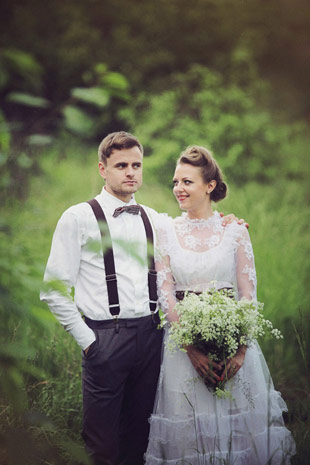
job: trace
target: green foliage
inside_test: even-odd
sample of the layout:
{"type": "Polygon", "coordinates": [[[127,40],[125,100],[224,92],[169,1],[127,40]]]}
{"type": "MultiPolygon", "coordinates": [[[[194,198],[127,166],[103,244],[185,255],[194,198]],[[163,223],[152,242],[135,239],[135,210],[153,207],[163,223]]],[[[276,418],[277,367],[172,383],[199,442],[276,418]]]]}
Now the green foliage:
{"type": "Polygon", "coordinates": [[[76,87],[70,90],[70,96],[55,106],[47,99],[34,93],[41,91],[43,86],[42,75],[42,68],[32,55],[17,50],[3,49],[0,52],[0,61],[3,65],[3,70],[0,74],[0,100],[3,104],[3,109],[0,113],[0,172],[1,176],[0,191],[5,197],[17,196],[22,197],[27,190],[27,180],[38,168],[38,159],[41,148],[52,144],[55,131],[55,119],[62,135],[71,134],[80,139],[90,139],[102,134],[102,129],[110,124],[111,119],[116,119],[119,108],[129,100],[129,85],[125,77],[118,73],[109,71],[106,65],[102,63],[97,64],[83,76],[85,87],[76,87]],[[14,80],[15,75],[20,79],[14,80]],[[22,184],[18,181],[22,178],[22,184]]]}
{"type": "Polygon", "coordinates": [[[129,100],[129,84],[125,77],[118,73],[114,72],[110,72],[105,64],[99,63],[93,67],[93,69],[84,74],[83,79],[87,87],[79,87],[71,89],[71,100],[63,106],[64,124],[65,128],[81,138],[91,139],[102,134],[103,128],[107,126],[112,119],[116,118],[117,113],[122,106],[129,100]]]}
{"type": "Polygon", "coordinates": [[[259,81],[251,82],[251,68],[247,79],[244,73],[242,78],[247,80],[247,87],[238,83],[240,76],[234,74],[230,77],[221,75],[201,66],[193,65],[186,74],[178,74],[174,76],[172,88],[159,94],[151,95],[143,94],[136,99],[131,108],[124,109],[121,113],[124,119],[141,139],[148,159],[146,163],[147,173],[152,173],[153,178],[167,184],[170,182],[176,159],[187,146],[193,144],[206,146],[213,151],[222,168],[231,180],[238,182],[257,181],[264,182],[274,179],[278,174],[280,164],[286,163],[286,158],[290,159],[289,145],[291,140],[299,131],[303,131],[303,125],[281,125],[274,122],[271,114],[257,105],[257,95],[265,96],[267,91],[259,81]]]}
{"type": "Polygon", "coordinates": [[[99,87],[92,87],[90,88],[75,88],[71,90],[71,95],[78,100],[92,104],[97,106],[101,108],[106,107],[109,102],[109,94],[106,90],[99,87]]]}
{"type": "Polygon", "coordinates": [[[26,141],[29,146],[34,146],[38,147],[47,146],[51,144],[53,140],[52,136],[40,134],[33,134],[29,136],[27,136],[26,141]]]}
{"type": "Polygon", "coordinates": [[[73,132],[86,137],[93,134],[93,121],[91,117],[90,117],[84,112],[80,109],[72,105],[68,105],[63,109],[63,113],[65,121],[65,127],[73,132]]]}
{"type": "Polygon", "coordinates": [[[9,102],[15,103],[29,107],[42,108],[47,108],[49,105],[49,103],[46,99],[29,94],[20,92],[12,92],[7,95],[6,100],[9,102]]]}
{"type": "Polygon", "coordinates": [[[26,377],[39,378],[43,373],[28,361],[34,360],[36,353],[35,347],[32,343],[31,338],[27,339],[27,326],[33,324],[37,330],[40,326],[40,320],[36,320],[30,312],[30,303],[33,299],[35,291],[38,290],[38,278],[39,274],[36,265],[30,265],[26,250],[15,243],[11,236],[10,225],[3,222],[1,226],[0,243],[1,256],[0,263],[0,290],[1,294],[0,313],[2,321],[7,321],[6,332],[3,327],[1,332],[2,346],[0,354],[1,362],[1,371],[5,370],[6,375],[0,377],[0,389],[18,410],[22,409],[26,400],[25,390],[26,377]]]}
{"type": "Polygon", "coordinates": [[[309,273],[309,265],[303,257],[309,253],[310,244],[307,234],[307,225],[309,221],[309,212],[305,211],[307,189],[305,184],[295,181],[286,182],[278,180],[271,185],[249,184],[239,187],[232,185],[229,197],[219,204],[216,208],[235,213],[238,216],[246,219],[250,225],[249,231],[253,243],[258,280],[258,299],[265,303],[265,315],[279,325],[283,318],[298,318],[299,310],[308,311],[308,305],[310,296],[305,286],[306,277],[309,273]],[[285,270],[284,274],[281,270],[285,270]]]}
{"type": "MultiPolygon", "coordinates": [[[[44,87],[47,93],[46,97],[55,103],[64,101],[72,88],[82,85],[82,75],[99,63],[107,63],[109,68],[122,73],[136,90],[147,89],[165,90],[168,77],[173,72],[184,72],[191,64],[196,63],[215,69],[225,75],[228,70],[228,63],[232,51],[241,40],[249,47],[261,74],[272,78],[274,90],[272,98],[274,105],[282,112],[288,112],[294,117],[299,114],[307,115],[309,111],[308,85],[310,72],[309,47],[309,2],[302,0],[291,2],[286,0],[252,1],[236,0],[194,0],[189,7],[186,0],[146,0],[142,3],[137,0],[68,0],[64,3],[60,0],[54,0],[53,4],[44,5],[38,0],[25,0],[21,2],[7,2],[0,18],[0,38],[4,47],[27,51],[39,60],[44,70],[44,87]]],[[[6,81],[5,72],[0,74],[6,81]]]]}
{"type": "Polygon", "coordinates": [[[55,319],[47,308],[39,304],[38,296],[42,278],[42,264],[36,260],[35,251],[38,244],[31,251],[28,244],[36,242],[33,235],[30,240],[26,230],[34,226],[30,224],[24,224],[19,212],[20,204],[11,205],[11,210],[3,213],[0,236],[0,315],[2,323],[0,331],[0,398],[1,410],[0,433],[0,462],[4,465],[48,463],[55,465],[79,463],[89,465],[89,461],[81,443],[77,441],[81,418],[80,357],[80,352],[75,343],[69,339],[60,326],[55,324],[55,319]],[[56,347],[60,356],[50,360],[50,354],[55,352],[56,347]],[[64,382],[67,386],[66,390],[67,394],[64,398],[64,382]],[[25,238],[21,244],[19,233],[25,238]],[[73,433],[67,432],[72,427],[73,433]]]}
{"type": "MultiPolygon", "coordinates": [[[[10,147],[11,137],[11,135],[9,131],[9,126],[4,116],[3,112],[0,111],[0,149],[2,153],[7,153],[10,147]]],[[[0,164],[0,165],[3,164],[3,160],[0,164]]]]}
{"type": "Polygon", "coordinates": [[[3,48],[0,52],[0,90],[8,90],[13,88],[17,85],[22,85],[23,90],[34,90],[39,91],[42,87],[42,79],[43,69],[38,62],[32,55],[32,54],[19,49],[9,48],[3,48]]]}
{"type": "Polygon", "coordinates": [[[50,107],[50,102],[42,96],[43,80],[43,70],[39,63],[31,54],[13,48],[2,48],[0,52],[0,101],[2,110],[0,114],[0,173],[1,177],[0,188],[1,195],[6,199],[6,193],[23,195],[27,178],[34,166],[35,153],[29,147],[41,146],[50,143],[50,137],[34,133],[33,126],[38,117],[42,118],[45,111],[50,107]],[[23,171],[23,186],[18,182],[23,171]]]}

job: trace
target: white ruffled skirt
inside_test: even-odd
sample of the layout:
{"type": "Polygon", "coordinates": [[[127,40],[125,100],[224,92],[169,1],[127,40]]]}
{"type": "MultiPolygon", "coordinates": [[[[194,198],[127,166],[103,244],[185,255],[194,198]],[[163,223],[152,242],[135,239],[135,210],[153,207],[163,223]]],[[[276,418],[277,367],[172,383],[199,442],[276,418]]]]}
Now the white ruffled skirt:
{"type": "Polygon", "coordinates": [[[286,465],[290,463],[290,458],[295,452],[295,444],[290,432],[284,425],[282,412],[288,410],[279,392],[275,391],[265,360],[259,347],[256,343],[247,350],[243,366],[227,386],[232,395],[231,399],[220,399],[210,392],[198,376],[186,353],[179,350],[173,353],[165,349],[153,415],[150,420],[151,425],[148,449],[146,453],[146,465],[286,465]]]}

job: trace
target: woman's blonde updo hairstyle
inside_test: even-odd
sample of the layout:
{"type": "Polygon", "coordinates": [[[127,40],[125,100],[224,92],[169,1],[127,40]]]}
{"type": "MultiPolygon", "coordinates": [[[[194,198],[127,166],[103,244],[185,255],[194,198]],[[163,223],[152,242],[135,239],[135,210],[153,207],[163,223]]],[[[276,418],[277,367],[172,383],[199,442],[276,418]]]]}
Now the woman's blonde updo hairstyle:
{"type": "Polygon", "coordinates": [[[177,164],[189,164],[200,168],[203,180],[207,184],[212,180],[216,180],[216,186],[210,195],[210,199],[215,202],[219,201],[225,198],[227,194],[227,186],[225,182],[223,182],[223,176],[221,170],[212,155],[210,151],[203,147],[199,146],[189,146],[181,155],[177,161],[177,164]]]}

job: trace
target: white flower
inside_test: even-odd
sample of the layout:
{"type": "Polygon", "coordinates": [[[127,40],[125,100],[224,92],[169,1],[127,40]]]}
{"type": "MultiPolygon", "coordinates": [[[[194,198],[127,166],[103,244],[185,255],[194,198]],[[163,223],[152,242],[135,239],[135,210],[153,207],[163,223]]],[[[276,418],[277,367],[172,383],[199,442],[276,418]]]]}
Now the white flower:
{"type": "Polygon", "coordinates": [[[185,345],[194,344],[207,353],[215,360],[219,361],[235,355],[240,345],[249,344],[259,337],[264,335],[266,330],[277,339],[282,337],[280,330],[274,329],[271,322],[262,316],[263,303],[243,299],[239,301],[234,300],[232,294],[226,291],[217,291],[212,289],[199,295],[192,293],[187,294],[183,300],[177,303],[175,308],[180,318],[178,322],[171,323],[170,334],[168,348],[172,350],[185,345]]]}

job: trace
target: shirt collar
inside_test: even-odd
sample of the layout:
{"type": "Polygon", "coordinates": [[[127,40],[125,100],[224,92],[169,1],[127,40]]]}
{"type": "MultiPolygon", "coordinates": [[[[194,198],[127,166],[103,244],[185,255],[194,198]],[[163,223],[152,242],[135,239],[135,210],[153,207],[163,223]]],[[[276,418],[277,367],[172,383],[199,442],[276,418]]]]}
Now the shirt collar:
{"type": "Polygon", "coordinates": [[[134,195],[133,194],[129,202],[125,202],[111,194],[106,191],[105,187],[103,187],[101,193],[96,196],[96,200],[98,201],[100,205],[108,214],[113,215],[115,209],[121,207],[129,205],[135,205],[136,203],[134,195]]]}

